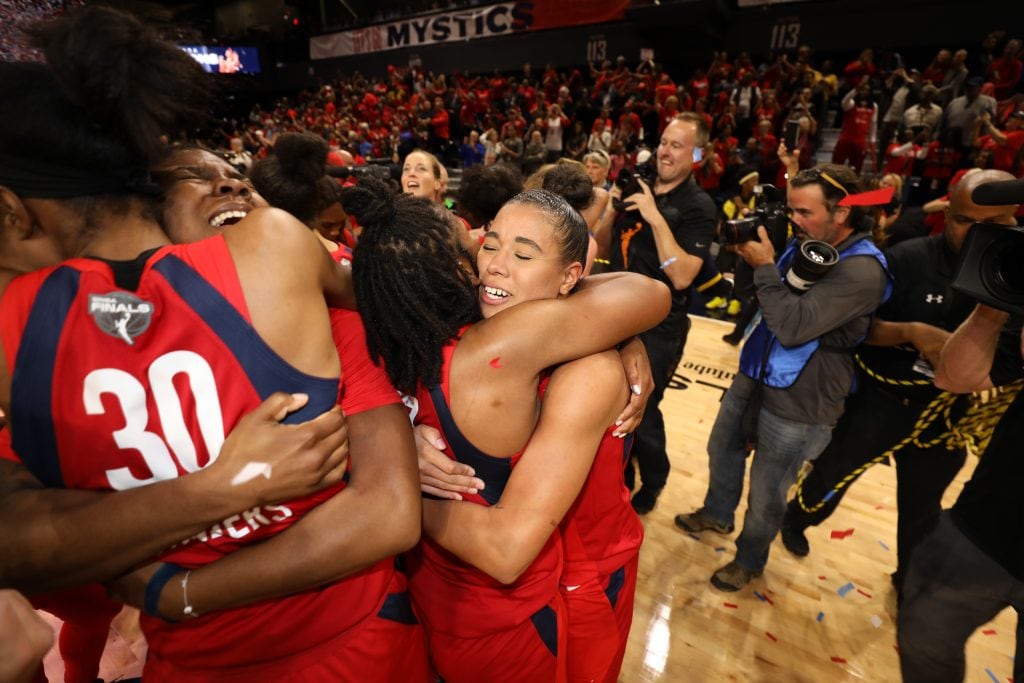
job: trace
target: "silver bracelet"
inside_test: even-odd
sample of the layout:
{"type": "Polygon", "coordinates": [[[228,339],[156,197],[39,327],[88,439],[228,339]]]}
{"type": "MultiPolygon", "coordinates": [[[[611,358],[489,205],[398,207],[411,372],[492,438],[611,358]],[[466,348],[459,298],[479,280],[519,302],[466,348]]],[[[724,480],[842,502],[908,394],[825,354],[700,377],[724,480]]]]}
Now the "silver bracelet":
{"type": "Polygon", "coordinates": [[[188,581],[192,570],[187,570],[181,582],[183,593],[183,615],[195,618],[199,616],[199,614],[195,612],[193,606],[189,604],[187,589],[188,581]]]}

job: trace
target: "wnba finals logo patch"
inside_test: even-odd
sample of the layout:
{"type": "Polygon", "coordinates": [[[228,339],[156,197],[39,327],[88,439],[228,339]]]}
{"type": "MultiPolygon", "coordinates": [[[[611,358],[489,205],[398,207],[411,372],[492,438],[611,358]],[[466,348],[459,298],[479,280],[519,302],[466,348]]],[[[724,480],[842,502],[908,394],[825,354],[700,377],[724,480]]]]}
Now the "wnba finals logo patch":
{"type": "Polygon", "coordinates": [[[112,292],[105,295],[91,294],[88,303],[89,311],[99,328],[108,335],[122,339],[129,345],[134,345],[133,340],[147,330],[150,324],[154,306],[134,295],[123,292],[112,292]]]}

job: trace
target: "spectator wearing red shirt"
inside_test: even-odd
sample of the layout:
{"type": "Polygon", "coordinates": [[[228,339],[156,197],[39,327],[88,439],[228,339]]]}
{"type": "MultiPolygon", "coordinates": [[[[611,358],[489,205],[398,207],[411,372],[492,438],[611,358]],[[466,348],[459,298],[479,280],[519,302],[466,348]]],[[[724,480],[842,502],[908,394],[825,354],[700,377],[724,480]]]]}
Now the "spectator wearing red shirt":
{"type": "Polygon", "coordinates": [[[913,166],[921,147],[913,138],[913,132],[906,130],[901,133],[898,140],[891,143],[886,150],[885,165],[883,169],[883,174],[894,174],[904,177],[912,175],[913,166]]]}
{"type": "Polygon", "coordinates": [[[663,132],[669,123],[680,113],[679,102],[677,96],[673,95],[666,98],[664,104],[656,103],[656,107],[659,119],[659,127],[658,131],[659,135],[663,132]]]}
{"type": "Polygon", "coordinates": [[[922,73],[922,81],[926,82],[938,87],[943,83],[946,74],[952,65],[952,53],[947,49],[941,49],[926,69],[922,73]]]}
{"type": "Polygon", "coordinates": [[[1024,64],[1020,59],[1021,43],[1020,39],[1013,39],[1006,44],[1002,57],[993,60],[986,69],[985,73],[988,80],[993,83],[995,91],[994,95],[997,100],[1001,100],[1009,96],[1013,89],[1020,81],[1024,64]]]}
{"type": "Polygon", "coordinates": [[[709,97],[710,92],[710,86],[708,78],[704,69],[700,67],[696,67],[693,75],[688,84],[689,95],[695,100],[709,97]]]}
{"type": "Polygon", "coordinates": [[[443,153],[445,147],[450,140],[450,116],[441,98],[437,97],[434,101],[434,107],[433,114],[430,120],[431,126],[431,147],[437,152],[443,153]]]}
{"type": "Polygon", "coordinates": [[[874,143],[877,121],[878,106],[872,101],[870,85],[864,81],[860,86],[850,91],[842,100],[842,107],[845,112],[840,133],[833,152],[832,162],[838,164],[847,163],[859,174],[870,145],[874,143]]]}
{"type": "Polygon", "coordinates": [[[1016,176],[1020,175],[1022,170],[1021,151],[1024,145],[1024,110],[1018,110],[1008,119],[1005,130],[999,130],[987,114],[982,116],[980,125],[988,134],[983,136],[978,139],[979,146],[984,150],[990,151],[992,155],[992,168],[1007,171],[1016,176]]]}
{"type": "Polygon", "coordinates": [[[713,197],[718,194],[721,184],[721,178],[725,171],[725,162],[723,158],[715,149],[715,144],[710,141],[702,148],[702,160],[694,165],[693,170],[694,176],[700,186],[713,197]]]}
{"type": "Polygon", "coordinates": [[[876,71],[876,66],[873,61],[873,50],[869,48],[865,48],[861,53],[857,59],[850,62],[845,66],[843,72],[845,86],[852,88],[860,84],[865,76],[872,77],[876,71]]]}
{"type": "Polygon", "coordinates": [[[675,83],[667,73],[663,71],[659,74],[656,86],[654,91],[655,95],[655,102],[662,105],[668,97],[675,95],[677,91],[677,87],[675,83]]]}

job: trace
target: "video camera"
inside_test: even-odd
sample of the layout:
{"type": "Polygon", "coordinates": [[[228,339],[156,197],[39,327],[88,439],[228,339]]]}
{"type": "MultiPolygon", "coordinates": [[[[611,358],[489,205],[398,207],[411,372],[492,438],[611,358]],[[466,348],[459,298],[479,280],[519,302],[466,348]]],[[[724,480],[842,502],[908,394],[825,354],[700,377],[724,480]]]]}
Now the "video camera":
{"type": "Polygon", "coordinates": [[[387,181],[394,178],[394,170],[387,165],[366,164],[368,165],[350,166],[328,166],[326,170],[326,174],[332,177],[344,179],[350,177],[360,178],[361,177],[372,177],[383,181],[387,181]]]}
{"type": "MultiPolygon", "coordinates": [[[[956,290],[992,307],[1018,315],[1024,315],[1024,229],[1012,226],[984,223],[976,223],[969,230],[961,251],[956,274],[952,286],[956,290]]],[[[1024,179],[988,183],[978,186],[972,194],[972,201],[978,205],[1003,206],[1024,203],[1024,179]]]]}
{"type": "Polygon", "coordinates": [[[744,217],[726,221],[721,225],[719,232],[720,243],[725,246],[758,240],[758,226],[765,225],[770,240],[778,251],[785,243],[788,233],[789,219],[786,209],[785,193],[769,184],[760,184],[754,186],[755,208],[744,217]]]}
{"type": "Polygon", "coordinates": [[[612,202],[613,208],[616,212],[628,211],[624,199],[642,191],[638,181],[642,180],[652,188],[657,178],[657,170],[653,157],[637,165],[634,171],[630,172],[624,170],[616,177],[614,185],[621,189],[621,199],[613,198],[612,202]]]}

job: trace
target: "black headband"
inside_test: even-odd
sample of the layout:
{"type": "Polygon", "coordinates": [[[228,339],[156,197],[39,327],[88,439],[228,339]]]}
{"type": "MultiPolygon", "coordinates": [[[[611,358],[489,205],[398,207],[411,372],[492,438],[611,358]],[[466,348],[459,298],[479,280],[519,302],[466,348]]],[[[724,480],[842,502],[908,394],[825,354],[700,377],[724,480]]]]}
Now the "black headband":
{"type": "Polygon", "coordinates": [[[134,194],[158,198],[163,194],[161,188],[152,182],[147,171],[141,168],[125,169],[118,171],[99,169],[84,169],[0,152],[0,185],[5,186],[21,197],[28,198],[65,199],[84,196],[134,194]]]}

